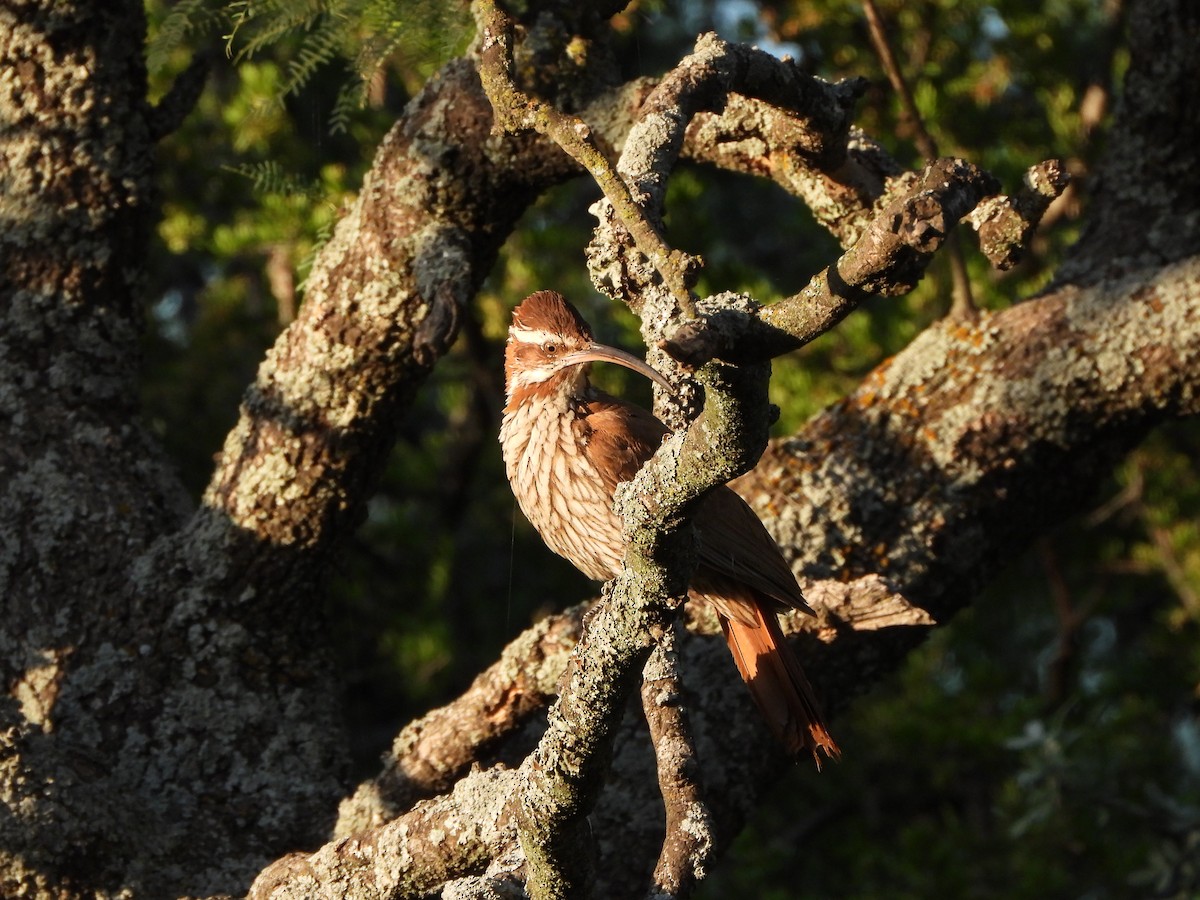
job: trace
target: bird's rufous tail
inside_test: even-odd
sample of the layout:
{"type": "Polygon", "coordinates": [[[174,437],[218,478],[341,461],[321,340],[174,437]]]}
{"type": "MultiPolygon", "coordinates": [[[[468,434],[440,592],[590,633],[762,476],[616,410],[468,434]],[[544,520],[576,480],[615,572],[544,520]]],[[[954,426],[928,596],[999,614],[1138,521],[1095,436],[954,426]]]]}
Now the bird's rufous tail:
{"type": "Polygon", "coordinates": [[[840,751],[825,727],[815,693],[795,654],[787,643],[775,614],[758,603],[753,603],[755,624],[719,616],[726,640],[742,677],[771,729],[794,756],[805,750],[811,753],[819,769],[822,760],[817,750],[832,758],[840,756],[840,751]]]}

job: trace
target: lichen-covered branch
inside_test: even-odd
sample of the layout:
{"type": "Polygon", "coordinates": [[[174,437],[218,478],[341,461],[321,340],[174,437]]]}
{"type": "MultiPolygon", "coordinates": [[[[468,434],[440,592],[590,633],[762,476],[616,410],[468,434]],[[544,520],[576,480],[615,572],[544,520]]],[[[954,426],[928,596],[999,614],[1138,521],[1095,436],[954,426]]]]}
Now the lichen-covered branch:
{"type": "Polygon", "coordinates": [[[450,794],[420,803],[415,809],[378,827],[339,839],[310,854],[293,854],[276,861],[257,877],[249,893],[250,900],[340,900],[347,897],[378,898],[419,898],[462,876],[485,870],[493,859],[504,855],[514,842],[513,813],[516,772],[496,768],[472,773],[458,781],[450,794]]]}
{"type": "Polygon", "coordinates": [[[652,654],[643,673],[642,704],[655,754],[659,790],[666,812],[665,834],[653,875],[650,898],[687,897],[704,876],[716,843],[711,815],[704,801],[702,788],[697,779],[699,768],[695,756],[695,746],[687,723],[672,629],[665,634],[652,654]]]}
{"type": "MultiPolygon", "coordinates": [[[[935,162],[877,214],[859,238],[836,263],[819,272],[802,292],[744,316],[721,310],[707,320],[685,323],[666,336],[660,345],[671,357],[694,367],[714,357],[732,360],[770,358],[795,350],[829,330],[865,300],[874,296],[899,296],[913,289],[957,222],[998,188],[991,175],[962,160],[945,159],[935,162]]],[[[1011,240],[1027,239],[1046,202],[1038,211],[1033,203],[1025,203],[1021,229],[1011,240]]],[[[1056,195],[1066,184],[1060,178],[1044,189],[1056,195]]],[[[1006,243],[1003,250],[1006,257],[1019,252],[1020,244],[1006,243]]],[[[991,209],[1013,209],[1012,204],[999,201],[991,209]]],[[[1053,164],[1043,164],[1042,169],[1058,170],[1053,164]]]]}
{"type": "Polygon", "coordinates": [[[793,439],[773,445],[758,468],[738,485],[759,507],[770,505],[775,532],[795,555],[796,565],[814,579],[874,571],[941,621],[965,601],[949,587],[961,581],[974,588],[1012,548],[1026,545],[1033,522],[1043,526],[1080,505],[1109,467],[1159,419],[1198,412],[1200,345],[1200,264],[1192,260],[1166,268],[1132,272],[1099,288],[1065,287],[1002,312],[985,315],[976,326],[940,325],[929,329],[901,354],[881,366],[843,402],[825,412],[793,439]],[[874,539],[892,534],[882,546],[874,539]]]}
{"type": "Polygon", "coordinates": [[[665,582],[660,572],[646,566],[645,570],[632,570],[606,585],[604,598],[590,616],[582,638],[568,666],[557,701],[550,707],[547,727],[537,747],[521,767],[518,836],[527,861],[527,889],[533,898],[570,898],[588,895],[595,876],[595,848],[587,818],[603,786],[614,739],[628,697],[653,647],[655,635],[665,630],[686,589],[686,581],[665,582]]]}
{"type": "MultiPolygon", "coordinates": [[[[850,114],[863,86],[858,80],[833,85],[800,73],[796,67],[751,47],[726,43],[713,34],[702,35],[693,52],[662,78],[639,108],[616,169],[651,222],[661,223],[668,177],[680,157],[691,121],[702,112],[721,110],[734,92],[758,99],[789,116],[789,150],[812,168],[837,168],[845,161],[850,114]]],[[[686,323],[696,317],[692,299],[679,292],[674,280],[681,277],[688,288],[695,280],[697,261],[675,250],[668,253],[669,268],[664,268],[660,256],[648,255],[648,267],[626,250],[620,229],[613,228],[612,211],[602,203],[595,209],[601,224],[588,251],[589,267],[597,288],[628,303],[640,315],[645,292],[661,277],[671,289],[680,318],[686,323]]],[[[653,321],[660,313],[643,314],[643,319],[653,321]]],[[[618,219],[626,219],[617,207],[618,219]]]]}
{"type": "Polygon", "coordinates": [[[666,187],[662,174],[674,168],[691,122],[701,112],[720,112],[734,93],[756,100],[789,117],[793,126],[790,150],[818,170],[836,170],[845,160],[852,111],[866,83],[861,78],[833,84],[803,73],[789,60],[781,60],[748,45],[728,43],[711,33],[700,36],[692,53],[665,75],[647,98],[631,131],[619,170],[628,177],[636,197],[651,208],[661,208],[666,187]]]}
{"type": "Polygon", "coordinates": [[[406,726],[396,738],[381,773],[360,785],[353,795],[342,802],[335,834],[340,836],[377,826],[411,807],[414,802],[449,789],[457,778],[487,754],[487,750],[524,723],[532,712],[543,710],[555,693],[568,657],[579,639],[585,607],[579,606],[536,624],[507,646],[500,659],[477,677],[468,690],[450,704],[434,710],[406,726]]]}
{"type": "Polygon", "coordinates": [[[1200,140],[1200,117],[1179,114],[1200,104],[1200,55],[1193,52],[1194,40],[1200,29],[1200,7],[1182,0],[1142,0],[1132,3],[1126,29],[1130,61],[1113,127],[1107,136],[1104,160],[1089,183],[1089,193],[1101,200],[1090,206],[1079,242],[1055,274],[1056,282],[1088,284],[1122,273],[1128,265],[1151,266],[1180,260],[1199,252],[1200,240],[1195,224],[1195,199],[1200,191],[1200,167],[1196,167],[1193,149],[1200,140]]]}
{"type": "Polygon", "coordinates": [[[513,22],[497,0],[476,0],[474,5],[480,27],[480,73],[499,122],[509,129],[531,129],[548,136],[584,168],[602,190],[641,251],[651,260],[680,302],[687,305],[693,273],[686,256],[670,249],[663,240],[657,220],[647,218],[639,200],[595,141],[588,123],[520,90],[516,85],[512,73],[513,22]]]}
{"type": "Polygon", "coordinates": [[[510,155],[531,149],[510,143],[494,160],[488,157],[489,111],[472,67],[464,60],[443,70],[384,142],[357,200],[315,262],[300,315],[269,351],[246,397],[204,501],[270,544],[321,552],[357,518],[386,452],[397,411],[455,336],[461,312],[497,250],[490,226],[514,219],[532,197],[512,181],[510,155]]]}
{"type": "Polygon", "coordinates": [[[1049,206],[1066,188],[1069,178],[1060,161],[1049,160],[1030,168],[1025,174],[1021,188],[1012,196],[995,196],[984,199],[966,218],[978,234],[980,249],[995,268],[1004,271],[1019,263],[1032,234],[1049,206]]]}
{"type": "Polygon", "coordinates": [[[731,93],[721,114],[699,112],[688,127],[682,154],[684,159],[771,180],[804,202],[816,220],[846,247],[853,246],[874,215],[876,202],[888,192],[890,183],[908,172],[875,141],[854,127],[848,131],[845,159],[835,168],[820,168],[795,149],[807,139],[806,123],[764,102],[731,93]]]}

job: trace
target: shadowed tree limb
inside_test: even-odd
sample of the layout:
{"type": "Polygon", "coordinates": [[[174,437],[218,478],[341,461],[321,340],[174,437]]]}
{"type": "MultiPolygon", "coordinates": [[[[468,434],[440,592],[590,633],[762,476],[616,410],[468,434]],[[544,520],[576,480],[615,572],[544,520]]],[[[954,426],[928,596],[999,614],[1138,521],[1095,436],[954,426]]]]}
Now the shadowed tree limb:
{"type": "Polygon", "coordinates": [[[706,873],[715,840],[712,820],[697,779],[699,769],[695,757],[695,745],[689,732],[674,643],[674,628],[661,637],[643,672],[642,703],[654,749],[660,791],[666,811],[665,835],[655,868],[649,898],[678,898],[688,896],[706,873]]]}
{"type": "Polygon", "coordinates": [[[524,724],[532,713],[542,711],[556,692],[567,659],[579,638],[585,606],[577,606],[561,614],[544,619],[508,645],[498,661],[478,676],[469,689],[453,702],[430,712],[406,726],[396,738],[381,773],[361,784],[352,796],[342,801],[335,833],[340,836],[379,825],[411,807],[416,801],[446,791],[473,764],[486,757],[488,750],[524,724]]]}

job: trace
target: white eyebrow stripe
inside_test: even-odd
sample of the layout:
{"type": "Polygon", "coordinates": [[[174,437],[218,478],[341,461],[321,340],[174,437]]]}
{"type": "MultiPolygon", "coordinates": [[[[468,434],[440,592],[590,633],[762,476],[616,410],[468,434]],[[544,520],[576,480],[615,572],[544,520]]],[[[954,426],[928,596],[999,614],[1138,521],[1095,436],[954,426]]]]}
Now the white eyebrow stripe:
{"type": "Polygon", "coordinates": [[[514,391],[544,382],[557,373],[552,366],[542,366],[532,369],[519,371],[513,374],[510,380],[510,394],[514,391]]]}
{"type": "Polygon", "coordinates": [[[512,326],[509,330],[509,338],[518,342],[540,344],[553,340],[561,340],[558,335],[544,329],[531,329],[512,326]]]}

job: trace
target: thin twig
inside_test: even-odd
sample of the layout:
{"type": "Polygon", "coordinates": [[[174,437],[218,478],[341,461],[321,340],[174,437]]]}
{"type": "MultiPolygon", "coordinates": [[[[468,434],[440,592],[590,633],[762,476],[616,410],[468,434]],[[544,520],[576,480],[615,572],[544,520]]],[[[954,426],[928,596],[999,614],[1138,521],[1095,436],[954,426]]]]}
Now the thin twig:
{"type": "Polygon", "coordinates": [[[1200,595],[1192,588],[1188,575],[1179,558],[1168,530],[1152,523],[1146,510],[1141,518],[1158,553],[1161,569],[1169,584],[1175,592],[1188,616],[1200,623],[1200,595]]]}
{"type": "MultiPolygon", "coordinates": [[[[937,143],[927,129],[887,38],[882,18],[873,0],[862,0],[873,46],[888,78],[901,103],[903,116],[912,130],[917,147],[927,163],[932,163],[939,155],[937,143]]],[[[950,233],[946,239],[945,248],[949,256],[952,279],[952,298],[951,317],[962,320],[972,320],[978,317],[978,310],[974,302],[962,248],[956,236],[950,233]]]]}
{"type": "Polygon", "coordinates": [[[939,152],[936,142],[928,131],[916,106],[914,98],[890,46],[883,21],[874,0],[863,0],[863,6],[873,46],[891,85],[901,102],[902,112],[907,124],[912,130],[917,149],[925,157],[926,163],[938,158],[939,152]]]}
{"type": "Polygon", "coordinates": [[[1039,543],[1039,554],[1053,603],[1059,627],[1053,657],[1048,666],[1044,705],[1048,711],[1057,708],[1068,694],[1068,678],[1077,655],[1079,632],[1086,618],[1082,610],[1076,608],[1072,600],[1071,591],[1061,570],[1051,539],[1045,539],[1039,543]]]}

